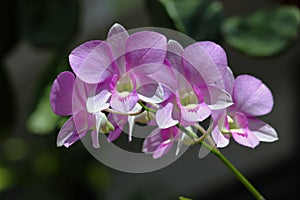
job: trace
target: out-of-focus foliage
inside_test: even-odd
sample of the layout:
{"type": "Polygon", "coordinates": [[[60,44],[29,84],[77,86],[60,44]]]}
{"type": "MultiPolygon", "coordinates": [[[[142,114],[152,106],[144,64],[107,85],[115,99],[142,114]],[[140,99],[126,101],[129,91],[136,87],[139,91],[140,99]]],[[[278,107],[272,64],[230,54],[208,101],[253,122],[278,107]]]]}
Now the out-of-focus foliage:
{"type": "Polygon", "coordinates": [[[1,132],[0,138],[4,136],[1,134],[7,133],[11,128],[12,122],[14,115],[14,113],[16,110],[14,103],[13,89],[12,89],[10,80],[8,76],[7,75],[6,71],[3,66],[2,67],[0,62],[0,91],[1,95],[0,104],[0,128],[1,126],[0,134],[1,132]]]}
{"type": "Polygon", "coordinates": [[[244,17],[235,16],[227,19],[222,27],[222,33],[227,43],[244,53],[251,56],[257,56],[262,57],[271,56],[279,53],[291,45],[296,38],[297,38],[300,25],[300,13],[297,7],[290,6],[281,7],[264,9],[258,11],[248,16],[244,17]]]}
{"type": "Polygon", "coordinates": [[[33,133],[38,134],[46,134],[51,132],[54,131],[55,127],[56,127],[59,116],[55,115],[51,109],[50,104],[49,95],[51,87],[50,84],[47,88],[46,86],[45,92],[41,97],[36,108],[29,118],[27,124],[28,129],[33,133]]]}
{"type": "Polygon", "coordinates": [[[185,197],[180,196],[179,199],[180,200],[192,200],[192,199],[185,197]]]}
{"type": "Polygon", "coordinates": [[[16,11],[14,7],[16,0],[6,2],[5,6],[0,6],[0,10],[1,14],[0,21],[1,27],[0,36],[0,91],[1,95],[0,102],[0,138],[3,137],[3,134],[8,132],[11,127],[13,118],[13,114],[16,110],[13,90],[10,79],[6,70],[4,67],[4,61],[3,61],[5,57],[8,53],[15,45],[18,41],[17,26],[17,18],[16,11]]]}
{"type": "Polygon", "coordinates": [[[245,54],[250,56],[261,57],[268,57],[282,52],[288,48],[298,36],[300,24],[300,10],[295,6],[274,6],[254,12],[248,16],[235,16],[227,18],[223,13],[222,1],[194,0],[148,0],[149,12],[153,20],[153,25],[172,28],[173,27],[197,40],[210,40],[218,42],[224,41],[231,46],[245,54]]]}
{"type": "Polygon", "coordinates": [[[21,10],[22,30],[24,36],[33,44],[40,47],[51,47],[55,46],[60,45],[71,38],[78,27],[79,4],[78,0],[52,0],[47,2],[36,0],[22,0],[20,6],[21,10]]]}
{"type": "Polygon", "coordinates": [[[23,10],[24,17],[22,25],[24,35],[32,44],[38,47],[46,47],[54,49],[53,57],[47,66],[43,76],[41,76],[39,85],[37,88],[37,94],[32,106],[32,111],[29,115],[27,125],[29,131],[38,134],[47,134],[52,132],[56,127],[59,117],[53,113],[50,107],[49,95],[52,83],[59,71],[70,69],[67,62],[67,56],[69,52],[68,45],[73,37],[75,36],[79,26],[79,1],[63,0],[54,0],[45,6],[43,2],[32,0],[25,0],[26,4],[22,10],[23,10]],[[37,19],[39,17],[42,19],[37,19]]]}
{"type": "Polygon", "coordinates": [[[217,41],[220,37],[219,32],[224,16],[221,3],[216,1],[198,0],[190,0],[186,1],[176,0],[160,0],[158,1],[148,0],[149,10],[151,16],[152,16],[154,24],[158,26],[168,27],[170,28],[174,27],[178,30],[188,35],[196,40],[212,40],[217,41]]]}

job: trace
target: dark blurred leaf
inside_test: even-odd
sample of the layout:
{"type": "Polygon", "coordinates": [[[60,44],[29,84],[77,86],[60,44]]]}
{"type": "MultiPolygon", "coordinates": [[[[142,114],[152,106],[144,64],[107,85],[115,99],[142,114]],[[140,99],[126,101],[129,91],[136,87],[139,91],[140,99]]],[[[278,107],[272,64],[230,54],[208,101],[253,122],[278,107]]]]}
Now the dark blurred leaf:
{"type": "Polygon", "coordinates": [[[212,40],[217,41],[220,37],[220,27],[222,22],[224,18],[222,10],[222,5],[219,1],[197,0],[188,0],[184,1],[180,0],[159,0],[159,2],[155,1],[152,1],[152,6],[156,4],[155,8],[160,10],[156,11],[153,7],[152,9],[154,14],[161,13],[156,15],[158,16],[152,15],[157,18],[156,22],[160,20],[162,21],[166,20],[165,13],[172,19],[173,23],[177,30],[186,34],[187,34],[196,40],[212,40]],[[163,4],[164,10],[158,7],[163,4]]]}
{"type": "Polygon", "coordinates": [[[241,51],[246,54],[252,56],[262,57],[267,56],[271,56],[279,53],[285,49],[297,38],[299,29],[300,21],[300,13],[298,7],[288,6],[273,8],[264,10],[260,10],[247,17],[232,17],[226,20],[222,27],[222,32],[225,39],[227,43],[241,51]]]}
{"type": "Polygon", "coordinates": [[[149,13],[151,22],[152,22],[153,26],[160,27],[168,28],[172,29],[176,29],[176,28],[171,18],[170,18],[163,5],[160,1],[156,0],[146,0],[146,4],[148,13],[149,13]]]}
{"type": "Polygon", "coordinates": [[[35,97],[32,103],[32,107],[29,112],[28,115],[27,127],[30,132],[37,134],[47,134],[52,132],[57,126],[58,121],[59,117],[52,112],[50,105],[49,95],[50,93],[50,89],[54,80],[59,73],[59,72],[69,70],[68,61],[67,57],[69,50],[66,44],[62,45],[55,49],[53,57],[46,68],[46,70],[40,78],[40,83],[41,84],[37,85],[35,97]]]}
{"type": "Polygon", "coordinates": [[[1,95],[0,102],[0,137],[3,136],[3,133],[7,133],[11,127],[16,110],[15,105],[11,84],[6,72],[6,71],[3,66],[0,66],[0,91],[1,95]]]}
{"type": "Polygon", "coordinates": [[[4,56],[16,43],[18,38],[17,21],[17,1],[15,0],[12,0],[8,1],[2,2],[2,5],[0,7],[0,22],[2,29],[1,27],[0,36],[0,58],[4,57],[4,56]]]}
{"type": "Polygon", "coordinates": [[[221,24],[224,20],[224,16],[222,10],[222,6],[221,2],[215,1],[206,1],[196,0],[182,1],[178,0],[173,2],[175,2],[175,6],[178,12],[182,19],[184,24],[187,31],[187,34],[196,40],[218,40],[220,37],[220,30],[221,24]]]}
{"type": "Polygon", "coordinates": [[[22,14],[21,16],[23,33],[28,40],[35,45],[40,47],[49,46],[54,46],[59,45],[71,37],[78,28],[79,8],[79,0],[51,0],[47,1],[33,0],[23,0],[21,6],[22,14]]]}

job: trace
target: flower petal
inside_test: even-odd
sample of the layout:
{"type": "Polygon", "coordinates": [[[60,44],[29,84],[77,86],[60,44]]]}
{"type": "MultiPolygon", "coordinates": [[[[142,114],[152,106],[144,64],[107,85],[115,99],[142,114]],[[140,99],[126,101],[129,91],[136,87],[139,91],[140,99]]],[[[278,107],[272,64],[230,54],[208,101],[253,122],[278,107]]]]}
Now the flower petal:
{"type": "Polygon", "coordinates": [[[94,84],[102,81],[108,78],[112,72],[108,70],[112,63],[113,59],[112,53],[110,48],[108,44],[104,41],[100,41],[96,40],[97,41],[93,41],[87,42],[74,49],[69,56],[69,61],[72,68],[76,75],[82,80],[87,83],[94,84]]]}
{"type": "Polygon", "coordinates": [[[130,143],[132,141],[132,137],[133,129],[135,121],[135,116],[128,116],[129,130],[129,134],[128,132],[129,138],[128,139],[130,143]]]}
{"type": "Polygon", "coordinates": [[[51,107],[54,113],[61,116],[67,116],[72,114],[72,96],[75,77],[73,73],[67,71],[59,74],[55,80],[52,86],[50,94],[50,101],[51,107]]]}
{"type": "Polygon", "coordinates": [[[75,127],[78,133],[80,133],[86,131],[90,128],[89,125],[90,125],[89,120],[90,122],[89,114],[85,111],[87,110],[80,110],[80,111],[73,115],[74,123],[75,123],[75,127]]]}
{"type": "Polygon", "coordinates": [[[222,71],[219,71],[217,64],[214,61],[215,57],[211,51],[212,47],[208,48],[209,49],[204,48],[202,43],[201,42],[197,42],[185,48],[183,54],[183,64],[187,73],[188,74],[187,79],[191,81],[192,84],[202,85],[206,85],[217,81],[222,80],[222,71]]]}
{"type": "Polygon", "coordinates": [[[173,68],[177,71],[184,76],[186,75],[184,70],[182,60],[183,48],[177,41],[173,40],[169,40],[167,46],[167,53],[166,58],[168,62],[171,66],[173,68]]]}
{"type": "Polygon", "coordinates": [[[225,74],[227,69],[227,58],[226,53],[223,48],[219,45],[213,42],[209,41],[202,41],[204,42],[199,42],[199,43],[203,48],[216,65],[217,67],[217,68],[221,74],[225,74]]]}
{"type": "Polygon", "coordinates": [[[268,113],[272,110],[274,102],[273,101],[273,97],[271,92],[266,85],[262,83],[259,79],[249,75],[241,75],[236,78],[234,85],[233,92],[233,96],[234,106],[230,109],[234,111],[239,111],[251,116],[259,116],[264,115],[268,113]]]}
{"type": "Polygon", "coordinates": [[[66,140],[67,141],[75,132],[77,135],[76,127],[75,129],[75,124],[73,118],[74,117],[70,117],[65,123],[60,130],[57,137],[57,142],[56,142],[58,147],[63,146],[66,140]]]}
{"type": "Polygon", "coordinates": [[[172,103],[167,103],[167,105],[162,108],[158,110],[157,109],[156,116],[156,121],[159,127],[159,128],[164,129],[174,126],[178,123],[178,120],[176,120],[172,119],[172,115],[173,105],[172,103]]]}
{"type": "Polygon", "coordinates": [[[278,136],[276,130],[268,124],[258,119],[254,118],[248,118],[249,128],[254,135],[261,141],[266,142],[272,142],[278,140],[278,136]]]}
{"type": "Polygon", "coordinates": [[[185,106],[181,106],[180,111],[181,109],[181,116],[184,121],[191,123],[195,123],[201,121],[202,121],[210,116],[211,112],[210,108],[205,104],[207,103],[202,103],[200,104],[194,104],[185,106]]]}
{"type": "Polygon", "coordinates": [[[115,23],[110,29],[108,33],[107,41],[111,48],[114,60],[117,64],[119,71],[120,69],[120,74],[122,74],[126,73],[125,53],[125,44],[129,36],[129,35],[126,29],[121,25],[117,23],[115,23]]]}
{"type": "Polygon", "coordinates": [[[233,103],[231,95],[226,91],[217,87],[213,86],[206,86],[208,87],[204,87],[200,88],[202,93],[203,93],[204,99],[204,100],[212,110],[217,110],[226,108],[232,105],[233,103]]]}
{"type": "Polygon", "coordinates": [[[127,67],[130,68],[140,65],[148,63],[163,63],[163,62],[165,58],[167,46],[166,37],[163,35],[159,33],[150,31],[141,31],[130,35],[126,43],[126,55],[127,67]]]}
{"type": "Polygon", "coordinates": [[[225,135],[220,132],[220,128],[219,125],[217,125],[213,128],[212,133],[212,137],[218,148],[222,148],[228,146],[229,142],[230,142],[229,138],[225,136],[225,135]]]}
{"type": "Polygon", "coordinates": [[[127,122],[128,121],[128,117],[123,115],[111,114],[108,115],[108,120],[111,122],[115,129],[109,132],[109,134],[107,139],[110,143],[111,142],[115,140],[119,137],[122,132],[124,126],[127,122]]]}
{"type": "Polygon", "coordinates": [[[249,147],[254,148],[259,144],[259,139],[249,130],[245,130],[245,133],[242,133],[242,134],[238,132],[231,131],[232,135],[232,136],[236,142],[244,146],[245,146],[249,147]]]}
{"type": "Polygon", "coordinates": [[[233,91],[234,80],[235,80],[232,70],[228,67],[227,66],[227,70],[223,77],[223,80],[224,88],[228,93],[232,95],[233,91]]]}
{"type": "Polygon", "coordinates": [[[138,95],[135,91],[133,92],[128,92],[126,91],[119,93],[115,91],[112,95],[111,100],[111,107],[115,110],[122,113],[126,113],[133,109],[138,101],[138,95]]]}
{"type": "Polygon", "coordinates": [[[161,131],[161,129],[157,128],[151,132],[145,139],[143,143],[143,147],[142,151],[145,153],[151,153],[155,151],[162,142],[161,131]]]}
{"type": "Polygon", "coordinates": [[[170,139],[168,140],[167,140],[160,144],[157,148],[153,153],[152,157],[155,159],[162,157],[162,156],[167,154],[171,149],[174,143],[174,141],[170,139]]]}
{"type": "Polygon", "coordinates": [[[90,113],[96,113],[96,112],[104,110],[108,108],[109,107],[109,103],[107,103],[108,100],[111,95],[111,93],[107,90],[102,90],[101,92],[94,96],[89,97],[86,102],[87,111],[90,113]]]}
{"type": "MultiPolygon", "coordinates": [[[[141,94],[138,95],[140,100],[145,101],[143,102],[156,103],[160,103],[165,100],[164,91],[164,90],[161,84],[159,83],[158,82],[156,89],[152,97],[145,96],[141,94]]],[[[143,87],[144,91],[146,90],[148,93],[152,94],[151,87],[153,85],[145,85],[147,86],[143,87]]]]}
{"type": "Polygon", "coordinates": [[[95,148],[99,148],[100,147],[99,142],[99,137],[98,136],[99,132],[95,130],[94,129],[91,133],[91,136],[94,149],[95,148]]]}
{"type": "Polygon", "coordinates": [[[68,148],[70,146],[80,139],[81,138],[86,134],[86,132],[82,133],[79,135],[76,130],[74,133],[73,131],[73,134],[65,141],[63,145],[68,148]]]}

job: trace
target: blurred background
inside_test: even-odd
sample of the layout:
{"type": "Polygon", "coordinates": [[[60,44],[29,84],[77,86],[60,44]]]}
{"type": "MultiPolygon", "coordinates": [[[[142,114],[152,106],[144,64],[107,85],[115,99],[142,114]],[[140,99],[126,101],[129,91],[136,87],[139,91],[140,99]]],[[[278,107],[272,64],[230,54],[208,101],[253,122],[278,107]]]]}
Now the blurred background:
{"type": "Polygon", "coordinates": [[[273,143],[262,143],[254,150],[238,145],[232,141],[228,147],[220,151],[258,188],[267,199],[287,199],[298,194],[297,187],[299,152],[299,110],[299,93],[300,42],[299,38],[300,14],[298,0],[262,0],[244,1],[224,0],[220,1],[198,0],[50,0],[46,1],[32,0],[11,0],[1,2],[0,73],[0,196],[0,200],[25,199],[59,199],[150,200],[159,200],[178,199],[179,195],[195,199],[254,199],[251,195],[222,163],[212,153],[202,159],[197,158],[199,147],[195,146],[188,149],[186,153],[171,165],[158,171],[142,174],[130,174],[114,170],[102,164],[88,153],[80,141],[68,148],[56,148],[56,137],[60,127],[65,120],[52,113],[49,102],[49,93],[52,82],[60,71],[69,70],[68,55],[73,48],[86,41],[96,39],[104,40],[109,29],[116,21],[128,29],[152,26],[168,28],[180,31],[196,40],[212,40],[223,46],[227,53],[229,63],[235,74],[251,74],[261,79],[273,91],[275,106],[271,113],[261,118],[273,126],[279,134],[279,140],[273,143]]]}

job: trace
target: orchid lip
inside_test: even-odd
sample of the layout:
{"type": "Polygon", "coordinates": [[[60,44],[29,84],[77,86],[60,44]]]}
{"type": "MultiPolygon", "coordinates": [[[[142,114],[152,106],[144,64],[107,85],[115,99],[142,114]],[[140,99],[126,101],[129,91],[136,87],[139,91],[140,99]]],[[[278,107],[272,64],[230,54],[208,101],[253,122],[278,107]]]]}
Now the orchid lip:
{"type": "MultiPolygon", "coordinates": [[[[116,89],[118,93],[129,92],[133,91],[134,87],[133,81],[130,79],[129,75],[125,75],[121,77],[118,81],[116,85],[116,89]]],[[[127,93],[125,96],[128,95],[127,93]]]]}

